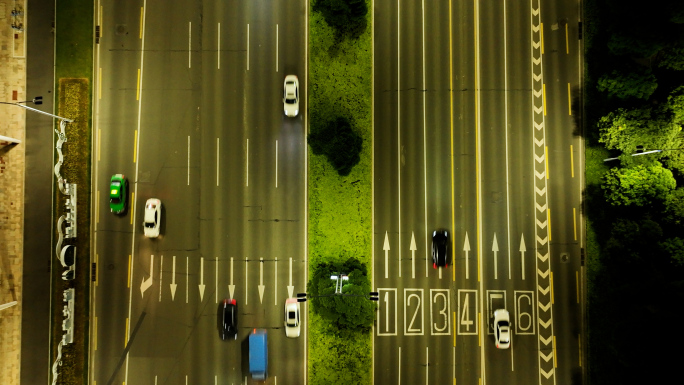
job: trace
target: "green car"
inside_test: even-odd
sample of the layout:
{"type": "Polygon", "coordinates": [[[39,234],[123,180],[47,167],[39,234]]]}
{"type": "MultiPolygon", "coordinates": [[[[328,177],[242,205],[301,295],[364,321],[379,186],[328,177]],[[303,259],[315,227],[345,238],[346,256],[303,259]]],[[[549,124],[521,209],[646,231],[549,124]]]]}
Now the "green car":
{"type": "Polygon", "coordinates": [[[122,174],[116,174],[111,177],[110,186],[110,211],[116,214],[120,214],[124,212],[126,208],[127,194],[126,188],[127,182],[125,176],[122,174]]]}

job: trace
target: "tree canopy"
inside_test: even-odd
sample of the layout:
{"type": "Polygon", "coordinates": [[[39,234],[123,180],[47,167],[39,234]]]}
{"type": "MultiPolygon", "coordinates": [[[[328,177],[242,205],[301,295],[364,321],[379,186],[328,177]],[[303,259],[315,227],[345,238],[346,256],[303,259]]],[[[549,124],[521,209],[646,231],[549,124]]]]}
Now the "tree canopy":
{"type": "Polygon", "coordinates": [[[327,24],[334,28],[339,34],[357,36],[366,28],[366,16],[368,12],[368,6],[365,0],[316,0],[313,6],[313,10],[322,14],[327,24]]]}
{"type": "Polygon", "coordinates": [[[665,168],[659,162],[655,162],[650,165],[639,165],[629,168],[614,168],[610,170],[603,176],[601,187],[604,191],[605,197],[610,204],[616,206],[644,206],[653,203],[656,199],[665,200],[670,192],[676,188],[676,182],[671,171],[665,168]]]}
{"type": "Polygon", "coordinates": [[[635,66],[624,70],[614,70],[609,73],[605,74],[599,78],[597,88],[602,92],[606,92],[609,96],[624,99],[631,98],[648,99],[655,91],[657,87],[657,81],[650,69],[640,66],[635,66]]]}
{"type": "Polygon", "coordinates": [[[366,330],[371,327],[375,319],[376,303],[368,299],[371,288],[371,284],[366,267],[357,258],[351,258],[341,263],[321,263],[315,267],[312,279],[308,283],[307,291],[311,296],[310,300],[313,311],[334,324],[341,329],[361,329],[366,330]],[[339,275],[344,272],[349,278],[342,287],[342,294],[353,294],[358,296],[349,296],[335,295],[335,281],[331,280],[331,275],[339,275]],[[328,297],[318,297],[316,296],[329,295],[328,297]]]}
{"type": "Polygon", "coordinates": [[[362,149],[362,137],[353,131],[351,123],[347,118],[341,117],[335,119],[324,123],[319,127],[313,130],[308,136],[308,141],[313,153],[317,155],[325,155],[333,167],[340,175],[344,176],[349,175],[353,167],[360,162],[360,153],[362,149]]]}

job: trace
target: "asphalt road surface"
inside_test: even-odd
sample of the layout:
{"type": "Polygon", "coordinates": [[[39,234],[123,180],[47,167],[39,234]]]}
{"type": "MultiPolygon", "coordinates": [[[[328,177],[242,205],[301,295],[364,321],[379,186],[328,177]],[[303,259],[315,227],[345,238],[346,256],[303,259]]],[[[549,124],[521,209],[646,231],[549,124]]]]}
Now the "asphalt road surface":
{"type": "Polygon", "coordinates": [[[98,24],[101,28],[96,60],[95,125],[94,220],[97,280],[93,283],[92,382],[137,384],[236,383],[249,382],[247,336],[253,328],[267,328],[269,341],[269,376],[284,383],[303,383],[305,378],[306,310],[302,307],[303,326],[300,339],[286,339],[283,328],[285,299],[306,287],[306,254],[305,41],[306,2],[177,2],[169,3],[105,1],[98,4],[98,24]],[[220,341],[216,314],[223,298],[236,298],[239,308],[237,341],[220,341]],[[108,211],[108,180],[114,173],[125,173],[129,182],[129,210],[119,217],[108,211]],[[289,73],[300,76],[300,114],[295,118],[284,117],[282,98],[283,78],[289,73]],[[152,197],[162,200],[161,236],[156,239],[145,238],[142,232],[144,202],[152,197]]]}
{"type": "Polygon", "coordinates": [[[450,1],[446,2],[374,2],[374,284],[380,295],[378,318],[374,331],[374,382],[386,384],[506,383],[573,384],[582,382],[581,264],[583,231],[580,206],[583,162],[578,114],[580,74],[579,8],[576,3],[561,0],[542,5],[536,0],[529,2],[450,1]],[[432,231],[443,228],[450,231],[451,263],[447,269],[433,269],[430,252],[432,231]],[[512,342],[510,350],[498,350],[494,342],[493,311],[502,308],[510,311],[512,324],[512,342]]]}

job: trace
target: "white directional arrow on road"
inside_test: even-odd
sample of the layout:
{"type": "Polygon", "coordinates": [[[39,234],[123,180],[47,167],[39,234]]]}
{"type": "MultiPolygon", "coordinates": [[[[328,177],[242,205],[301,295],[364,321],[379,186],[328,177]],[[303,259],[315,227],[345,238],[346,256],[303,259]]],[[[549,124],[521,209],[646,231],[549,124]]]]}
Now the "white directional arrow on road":
{"type": "Polygon", "coordinates": [[[497,255],[499,250],[497,240],[495,232],[494,234],[493,245],[492,250],[494,254],[494,267],[495,279],[498,279],[497,264],[497,255]]]}
{"type": "Polygon", "coordinates": [[[144,297],[144,292],[151,287],[153,279],[153,267],[154,255],[151,255],[150,268],[150,277],[146,280],[143,278],[141,285],[141,296],[144,297]]]}
{"type": "Polygon", "coordinates": [[[385,253],[385,278],[388,278],[388,257],[390,248],[387,231],[386,231],[383,249],[385,253]]]}
{"type": "Polygon", "coordinates": [[[413,231],[411,241],[410,248],[412,255],[412,278],[415,278],[415,253],[417,249],[415,241],[415,236],[413,231]]]}
{"type": "Polygon", "coordinates": [[[263,258],[260,258],[260,283],[258,286],[259,293],[260,297],[260,303],[264,302],[263,301],[263,295],[265,287],[263,284],[263,258]]]}
{"type": "Polygon", "coordinates": [[[289,261],[289,285],[287,286],[288,294],[288,298],[292,298],[293,296],[294,287],[292,284],[292,259],[290,256],[289,261]]]}
{"type": "Polygon", "coordinates": [[[466,275],[466,279],[469,279],[469,267],[468,269],[469,264],[468,260],[468,256],[470,249],[469,241],[467,231],[465,234],[465,239],[463,249],[465,253],[465,257],[466,275]]]}
{"type": "Polygon", "coordinates": [[[523,235],[521,235],[521,243],[520,248],[519,250],[521,254],[522,272],[522,280],[525,280],[525,267],[524,260],[526,249],[523,235]]]}
{"type": "Polygon", "coordinates": [[[230,260],[230,280],[229,289],[230,299],[234,299],[233,298],[235,287],[233,279],[233,257],[231,257],[230,260]]]}
{"type": "Polygon", "coordinates": [[[175,293],[177,288],[177,284],[175,282],[175,275],[176,261],[176,257],[174,254],[173,258],[172,273],[172,284],[171,282],[170,287],[172,298],[172,302],[175,298],[175,293]]]}
{"type": "Polygon", "coordinates": [[[203,281],[204,275],[203,276],[204,270],[204,259],[205,258],[201,257],[201,271],[199,288],[201,301],[203,301],[203,295],[205,290],[204,279],[203,281]]]}

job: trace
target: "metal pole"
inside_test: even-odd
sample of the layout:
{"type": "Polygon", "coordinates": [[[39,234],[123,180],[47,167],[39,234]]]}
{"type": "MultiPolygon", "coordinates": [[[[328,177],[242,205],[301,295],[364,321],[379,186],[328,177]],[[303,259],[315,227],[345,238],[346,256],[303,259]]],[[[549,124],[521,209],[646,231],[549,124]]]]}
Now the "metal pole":
{"type": "Polygon", "coordinates": [[[21,140],[5,136],[0,135],[0,141],[7,141],[13,143],[17,143],[17,144],[21,143],[21,140]]]}
{"type": "Polygon", "coordinates": [[[17,301],[12,301],[14,302],[11,302],[0,305],[0,310],[3,310],[10,307],[17,305],[17,301]]]}

